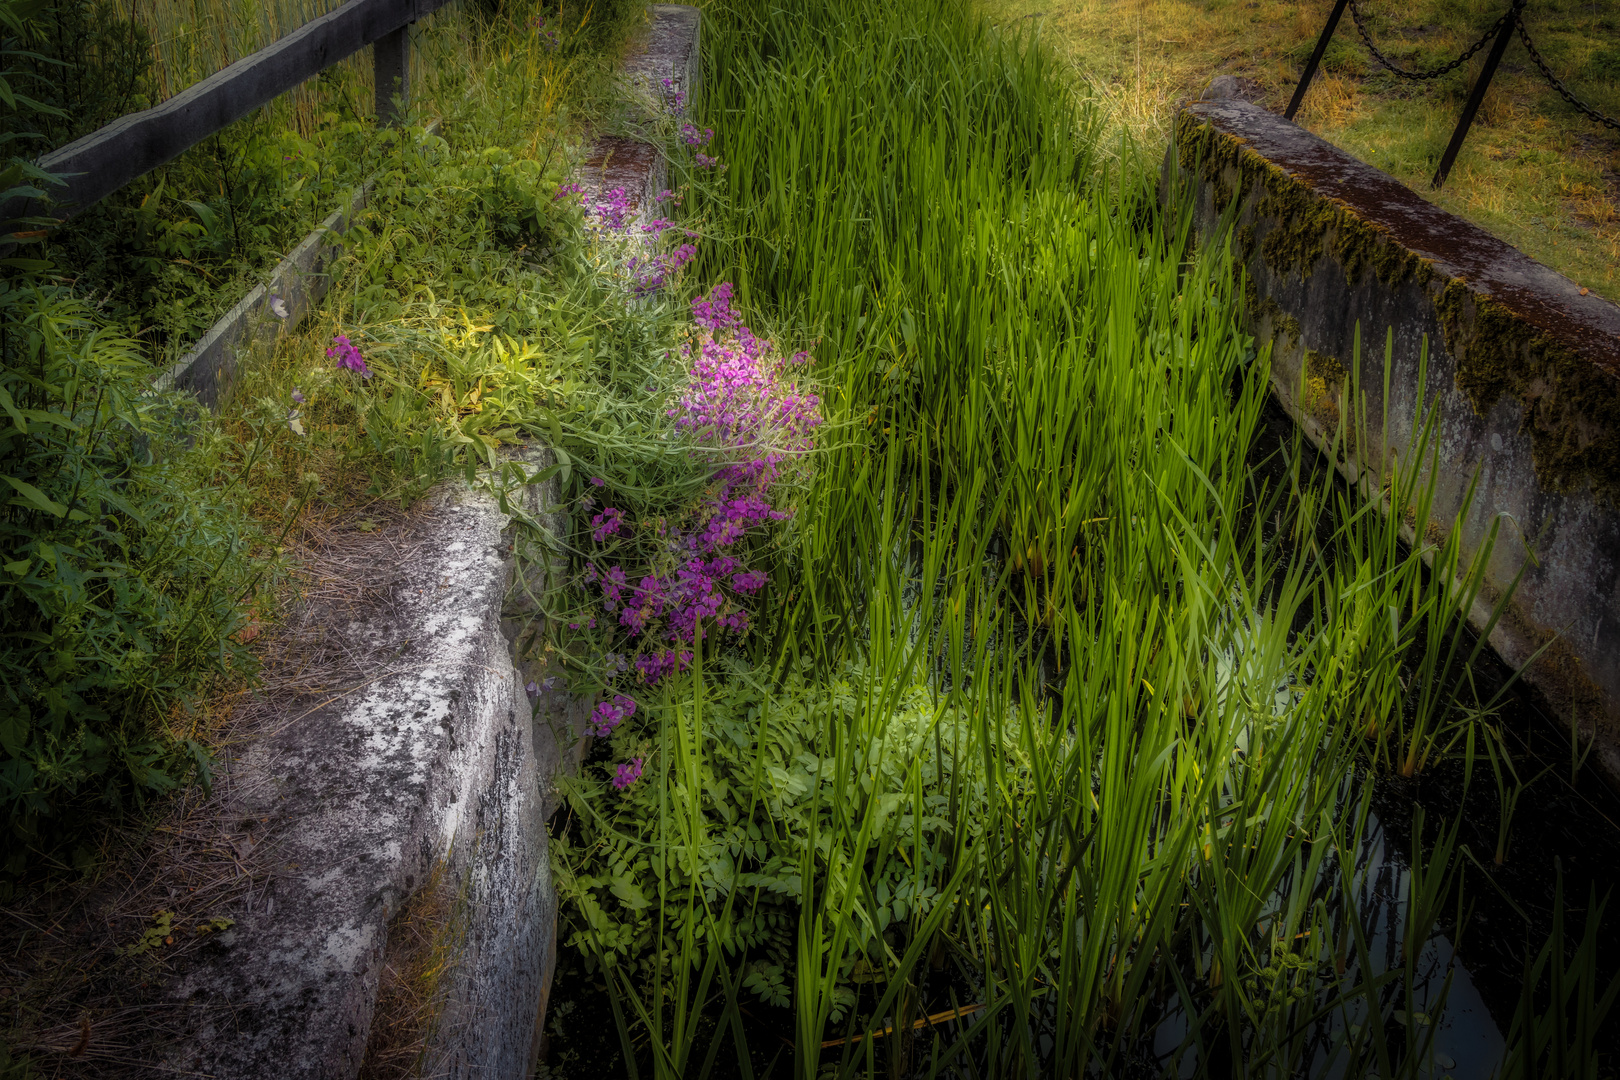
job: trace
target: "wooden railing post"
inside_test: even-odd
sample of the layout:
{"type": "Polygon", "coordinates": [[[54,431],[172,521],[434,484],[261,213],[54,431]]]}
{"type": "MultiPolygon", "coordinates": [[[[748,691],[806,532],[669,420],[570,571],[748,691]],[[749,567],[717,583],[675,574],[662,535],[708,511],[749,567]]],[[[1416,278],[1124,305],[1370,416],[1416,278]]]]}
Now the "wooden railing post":
{"type": "Polygon", "coordinates": [[[395,126],[401,122],[409,106],[410,24],[406,25],[378,39],[374,45],[375,113],[379,126],[395,126]]]}

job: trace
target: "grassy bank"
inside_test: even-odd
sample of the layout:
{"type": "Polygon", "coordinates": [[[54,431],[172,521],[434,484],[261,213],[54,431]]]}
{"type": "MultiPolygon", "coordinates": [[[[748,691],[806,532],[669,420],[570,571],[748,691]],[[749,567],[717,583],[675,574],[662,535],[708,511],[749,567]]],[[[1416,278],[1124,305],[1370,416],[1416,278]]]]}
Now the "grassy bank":
{"type": "MultiPolygon", "coordinates": [[[[1601,295],[1620,301],[1620,135],[1578,114],[1546,83],[1517,38],[1509,47],[1486,102],[1443,190],[1430,191],[1430,180],[1482,61],[1480,56],[1449,75],[1425,82],[1402,81],[1376,64],[1347,12],[1297,119],[1303,126],[1402,181],[1424,197],[1480,226],[1601,295]]],[[[1097,0],[984,0],[976,8],[1004,29],[1036,29],[1064,63],[1074,84],[1093,90],[1112,125],[1151,147],[1164,145],[1177,101],[1194,97],[1217,74],[1238,76],[1245,97],[1280,113],[1285,106],[1333,3],[1329,2],[1135,0],[1120,5],[1097,0]]],[[[1577,96],[1607,116],[1620,117],[1620,16],[1611,5],[1550,0],[1526,6],[1524,17],[1533,39],[1555,72],[1577,96]]],[[[1461,54],[1505,9],[1506,3],[1420,0],[1363,5],[1374,41],[1387,56],[1409,70],[1436,68],[1461,54]]]]}

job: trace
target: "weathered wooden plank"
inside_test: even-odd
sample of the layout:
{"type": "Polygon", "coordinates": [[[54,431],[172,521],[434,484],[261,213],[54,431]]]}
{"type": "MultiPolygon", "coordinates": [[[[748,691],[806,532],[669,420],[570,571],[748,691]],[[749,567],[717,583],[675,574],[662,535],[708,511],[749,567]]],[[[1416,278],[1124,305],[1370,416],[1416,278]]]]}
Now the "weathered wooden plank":
{"type": "MultiPolygon", "coordinates": [[[[341,60],[443,6],[449,0],[354,0],[308,23],[274,43],[208,77],[154,108],[130,114],[38,160],[46,171],[68,175],[67,186],[52,192],[57,205],[49,212],[63,221],[341,60]]],[[[40,212],[8,205],[0,213],[0,219],[40,212]]]]}

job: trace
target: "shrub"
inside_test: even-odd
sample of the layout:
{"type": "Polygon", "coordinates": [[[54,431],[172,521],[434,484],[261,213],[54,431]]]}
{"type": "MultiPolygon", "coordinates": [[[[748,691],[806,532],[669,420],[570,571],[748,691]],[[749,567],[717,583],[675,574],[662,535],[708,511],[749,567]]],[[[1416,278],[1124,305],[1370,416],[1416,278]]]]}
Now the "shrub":
{"type": "Polygon", "coordinates": [[[15,841],[32,842],[73,828],[82,810],[114,811],[176,786],[193,773],[208,778],[208,756],[183,718],[212,676],[244,669],[245,652],[227,638],[240,618],[237,601],[249,587],[251,528],[225,492],[206,490],[186,434],[195,414],[179,395],[154,394],[136,342],[108,327],[64,287],[35,276],[0,284],[0,498],[0,781],[0,801],[15,841]]]}

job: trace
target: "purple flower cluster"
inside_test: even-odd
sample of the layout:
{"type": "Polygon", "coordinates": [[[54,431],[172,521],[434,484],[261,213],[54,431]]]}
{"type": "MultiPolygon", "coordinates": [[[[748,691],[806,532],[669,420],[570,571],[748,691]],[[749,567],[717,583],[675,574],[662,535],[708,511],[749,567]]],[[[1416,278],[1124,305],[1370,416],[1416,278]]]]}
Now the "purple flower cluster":
{"type": "Polygon", "coordinates": [[[642,774],[643,764],[643,758],[638,756],[630,762],[618,765],[616,773],[611,782],[614,788],[621,791],[626,789],[636,782],[642,774]]]}
{"type": "MultiPolygon", "coordinates": [[[[600,590],[600,603],[626,638],[640,646],[633,665],[636,680],[650,686],[691,666],[696,646],[713,632],[738,638],[751,630],[752,614],[747,603],[767,585],[767,573],[747,566],[746,537],[790,516],[772,503],[772,489],[790,460],[813,448],[813,431],[821,422],[818,396],[799,389],[792,372],[809,354],[782,355],[769,340],[755,336],[732,309],[733,288],[727,282],[691,302],[697,340],[685,350],[689,359],[687,385],[669,415],[693,440],[699,453],[717,460],[714,480],[702,501],[682,514],[650,523],[653,565],[636,580],[620,565],[586,564],[585,580],[600,590]]],[[[591,519],[593,541],[601,545],[631,530],[621,510],[608,506],[591,519]]]]}
{"type": "Polygon", "coordinates": [[[686,93],[677,87],[673,78],[664,78],[661,83],[665,106],[668,112],[675,116],[685,111],[686,93]]]}
{"type": "Polygon", "coordinates": [[[637,707],[634,700],[622,694],[617,694],[611,701],[605,700],[596,705],[587,723],[588,730],[597,737],[604,738],[610,735],[620,724],[635,714],[637,707]]]}
{"type": "Polygon", "coordinates": [[[694,148],[705,147],[712,140],[714,133],[712,129],[701,129],[690,123],[684,123],[679,130],[680,137],[687,146],[694,148]]]}
{"type": "Polygon", "coordinates": [[[633,257],[628,264],[634,294],[638,299],[656,292],[666,284],[670,276],[690,262],[696,256],[696,246],[690,243],[683,243],[670,252],[658,253],[644,259],[633,257]]]}
{"type": "Polygon", "coordinates": [[[715,287],[707,297],[700,296],[693,299],[690,304],[694,325],[717,334],[728,332],[740,324],[740,318],[732,311],[730,303],[734,290],[730,282],[723,282],[715,287]]]}
{"type": "Polygon", "coordinates": [[[584,195],[584,189],[579,183],[568,183],[559,187],[553,198],[556,201],[567,197],[580,196],[584,195]]]}
{"type": "Polygon", "coordinates": [[[639,655],[634,662],[640,680],[649,685],[655,684],[668,675],[685,672],[690,666],[693,659],[693,652],[689,650],[665,649],[639,655]]]}
{"type": "Polygon", "coordinates": [[[624,189],[620,187],[607,192],[594,204],[593,213],[600,227],[612,230],[624,230],[633,218],[635,210],[634,203],[624,189]]]}
{"type": "Polygon", "coordinates": [[[769,340],[758,337],[732,312],[730,283],[725,283],[692,302],[694,323],[708,333],[701,335],[690,368],[687,391],[669,414],[704,445],[725,449],[732,462],[719,472],[722,489],[717,501],[710,548],[731,542],[752,521],[764,521],[762,491],[775,480],[785,459],[811,450],[813,429],[821,423],[818,395],[801,391],[790,376],[792,368],[809,358],[805,352],[782,358],[769,340]],[[732,498],[736,488],[753,489],[752,497],[732,498]]]}
{"type": "Polygon", "coordinates": [[[609,537],[617,534],[623,523],[623,514],[621,510],[612,507],[608,507],[591,518],[593,539],[600,543],[605,541],[609,537]]]}
{"type": "Polygon", "coordinates": [[[705,169],[712,169],[720,163],[718,157],[712,157],[701,152],[694,154],[694,160],[699,167],[705,169]]]}
{"type": "Polygon", "coordinates": [[[353,345],[347,336],[339,334],[335,336],[326,354],[329,359],[334,359],[338,367],[355,371],[368,380],[372,375],[365,361],[357,347],[353,345]]]}

